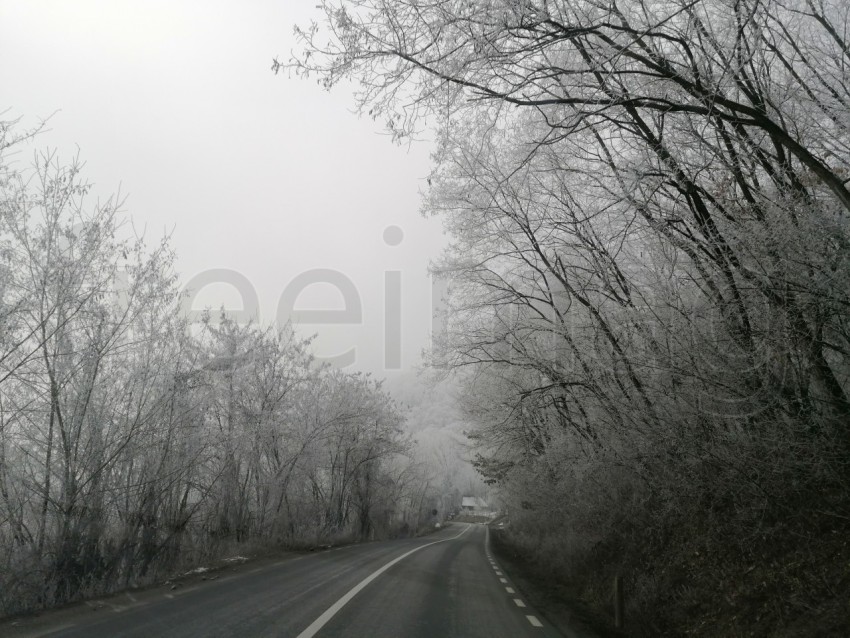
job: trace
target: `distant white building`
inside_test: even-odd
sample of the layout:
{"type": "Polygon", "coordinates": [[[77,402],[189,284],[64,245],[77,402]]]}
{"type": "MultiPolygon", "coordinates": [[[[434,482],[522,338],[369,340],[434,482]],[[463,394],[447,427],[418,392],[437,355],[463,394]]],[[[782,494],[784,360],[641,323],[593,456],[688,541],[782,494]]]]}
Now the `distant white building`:
{"type": "Polygon", "coordinates": [[[469,496],[463,496],[461,507],[464,512],[469,513],[478,513],[484,515],[488,514],[490,512],[490,508],[485,500],[479,497],[469,496]]]}

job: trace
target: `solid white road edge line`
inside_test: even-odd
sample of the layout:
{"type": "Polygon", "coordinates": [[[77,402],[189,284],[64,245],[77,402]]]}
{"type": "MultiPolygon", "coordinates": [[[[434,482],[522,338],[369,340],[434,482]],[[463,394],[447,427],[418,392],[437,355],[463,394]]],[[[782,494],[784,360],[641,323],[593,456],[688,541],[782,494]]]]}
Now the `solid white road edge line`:
{"type": "Polygon", "coordinates": [[[419,546],[396,558],[381,567],[359,583],[338,600],[296,637],[299,638],[311,638],[317,634],[322,628],[326,624],[352,599],[363,589],[374,580],[393,566],[412,554],[420,550],[435,544],[457,539],[469,530],[473,526],[469,525],[458,534],[452,537],[435,541],[419,546]]]}

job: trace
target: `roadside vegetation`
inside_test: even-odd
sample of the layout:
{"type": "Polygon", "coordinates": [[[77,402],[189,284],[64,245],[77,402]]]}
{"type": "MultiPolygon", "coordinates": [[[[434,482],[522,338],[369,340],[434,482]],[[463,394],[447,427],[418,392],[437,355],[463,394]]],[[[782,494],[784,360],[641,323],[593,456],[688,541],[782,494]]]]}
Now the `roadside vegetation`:
{"type": "MultiPolygon", "coordinates": [[[[373,378],[319,366],[310,355],[309,342],[287,326],[277,329],[239,324],[226,316],[208,313],[200,323],[187,324],[168,242],[147,246],[142,238],[129,237],[119,198],[92,202],[78,163],[63,164],[54,154],[37,153],[31,166],[25,160],[38,137],[9,122],[0,123],[0,617],[155,581],[226,556],[276,548],[307,548],[332,543],[415,534],[436,521],[433,511],[448,512],[459,498],[444,480],[455,468],[433,432],[423,453],[403,427],[406,413],[373,378]]],[[[419,427],[434,423],[419,415],[419,427]]]]}
{"type": "Polygon", "coordinates": [[[441,217],[453,242],[433,270],[451,283],[445,332],[431,354],[433,367],[461,380],[480,473],[499,489],[511,518],[505,542],[567,581],[600,616],[609,617],[613,575],[623,576],[630,636],[717,635],[850,635],[846,602],[850,593],[850,277],[850,46],[846,34],[850,6],[836,0],[599,0],[343,0],[321,2],[324,18],[301,31],[303,50],[277,70],[318,79],[326,88],[350,79],[358,87],[361,112],[384,122],[399,142],[433,134],[437,144],[423,212],[441,217]]]}

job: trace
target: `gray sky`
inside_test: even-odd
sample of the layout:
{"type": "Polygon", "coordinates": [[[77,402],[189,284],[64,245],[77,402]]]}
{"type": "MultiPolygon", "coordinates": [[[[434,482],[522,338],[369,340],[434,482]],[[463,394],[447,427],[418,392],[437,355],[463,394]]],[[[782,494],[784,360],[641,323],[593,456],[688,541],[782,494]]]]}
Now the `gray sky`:
{"type": "MultiPolygon", "coordinates": [[[[292,27],[318,17],[315,0],[157,2],[0,0],[0,110],[29,124],[55,113],[35,146],[55,148],[68,160],[79,150],[88,177],[102,197],[119,189],[128,197],[125,208],[153,244],[164,233],[171,233],[182,281],[187,282],[216,268],[236,271],[256,290],[262,323],[274,321],[281,295],[293,279],[314,269],[331,269],[350,280],[362,305],[362,325],[303,325],[304,332],[319,332],[315,352],[328,357],[356,348],[355,368],[385,374],[384,338],[386,273],[392,271],[389,306],[393,307],[395,277],[401,277],[401,367],[416,364],[430,328],[431,287],[425,270],[444,242],[439,221],[420,218],[418,193],[428,172],[430,148],[424,142],[405,149],[393,145],[380,124],[354,114],[350,91],[342,86],[327,94],[314,81],[276,76],[270,71],[272,58],[287,59],[295,44],[292,27]],[[397,226],[404,233],[400,245],[388,245],[383,235],[388,226],[397,226]]],[[[342,308],[342,295],[328,282],[306,287],[297,299],[297,309],[342,308]]],[[[233,287],[220,283],[206,286],[193,306],[240,306],[233,287]]],[[[303,276],[305,283],[323,279],[316,274],[303,276]]],[[[399,232],[390,230],[387,238],[397,240],[399,232]]]]}

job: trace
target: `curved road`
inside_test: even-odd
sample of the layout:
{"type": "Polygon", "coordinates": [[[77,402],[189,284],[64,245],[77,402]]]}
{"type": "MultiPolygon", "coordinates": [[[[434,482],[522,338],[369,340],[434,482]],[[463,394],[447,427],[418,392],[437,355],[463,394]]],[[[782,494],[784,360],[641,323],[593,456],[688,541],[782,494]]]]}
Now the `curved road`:
{"type": "Polygon", "coordinates": [[[16,627],[0,623],[0,634],[16,636],[57,636],[68,637],[117,636],[136,637],[257,636],[305,638],[334,636],[379,638],[415,637],[548,637],[561,635],[515,591],[509,578],[489,555],[486,526],[457,523],[427,537],[350,546],[289,559],[254,569],[250,564],[217,580],[194,581],[179,589],[157,591],[141,600],[128,594],[110,599],[102,610],[67,616],[49,613],[31,622],[20,621],[16,627]]]}

